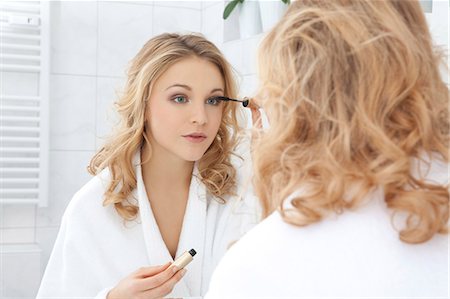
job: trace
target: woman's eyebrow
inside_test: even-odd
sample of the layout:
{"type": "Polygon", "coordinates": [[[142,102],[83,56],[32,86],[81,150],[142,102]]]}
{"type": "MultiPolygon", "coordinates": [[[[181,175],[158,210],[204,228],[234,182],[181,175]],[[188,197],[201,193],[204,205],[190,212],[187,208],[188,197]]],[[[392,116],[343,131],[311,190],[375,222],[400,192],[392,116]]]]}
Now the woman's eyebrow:
{"type": "MultiPolygon", "coordinates": [[[[184,84],[174,84],[170,86],[165,89],[167,90],[174,87],[181,87],[186,89],[190,91],[193,89],[189,86],[184,84]]],[[[218,92],[222,92],[223,94],[224,90],[221,88],[215,88],[209,93],[213,94],[211,93],[218,92]]]]}
{"type": "Polygon", "coordinates": [[[211,94],[215,92],[219,91],[223,93],[224,93],[224,90],[221,88],[216,88],[214,89],[210,92],[211,94]]]}
{"type": "Polygon", "coordinates": [[[186,89],[190,91],[192,90],[190,86],[183,84],[174,84],[165,89],[167,90],[174,87],[181,87],[186,89]]]}

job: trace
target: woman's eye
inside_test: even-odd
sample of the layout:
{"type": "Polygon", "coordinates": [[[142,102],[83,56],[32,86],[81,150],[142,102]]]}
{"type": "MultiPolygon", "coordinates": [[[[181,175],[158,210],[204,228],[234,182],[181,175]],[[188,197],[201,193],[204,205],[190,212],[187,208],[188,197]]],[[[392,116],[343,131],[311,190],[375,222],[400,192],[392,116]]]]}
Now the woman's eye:
{"type": "Polygon", "coordinates": [[[186,97],[182,96],[177,96],[173,98],[172,101],[174,101],[176,103],[186,103],[187,101],[186,97]]]}
{"type": "Polygon", "coordinates": [[[216,97],[212,97],[206,100],[206,102],[207,104],[212,105],[219,105],[220,101],[220,99],[219,101],[216,97]]]}

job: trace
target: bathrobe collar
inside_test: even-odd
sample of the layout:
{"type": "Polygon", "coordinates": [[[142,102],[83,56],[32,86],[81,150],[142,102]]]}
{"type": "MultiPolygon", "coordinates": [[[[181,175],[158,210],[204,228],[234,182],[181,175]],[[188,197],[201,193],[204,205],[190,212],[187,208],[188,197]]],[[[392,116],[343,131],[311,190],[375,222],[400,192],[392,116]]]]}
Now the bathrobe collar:
{"type": "MultiPolygon", "coordinates": [[[[171,294],[176,295],[177,293],[186,294],[199,294],[201,291],[204,247],[205,243],[206,212],[207,206],[206,186],[199,180],[197,163],[195,163],[189,191],[189,195],[176,254],[176,258],[183,254],[186,250],[195,249],[197,253],[193,260],[186,268],[188,271],[180,282],[176,284],[175,288],[171,294]]],[[[161,265],[173,260],[162,237],[148,199],[142,176],[142,171],[140,163],[140,151],[138,151],[134,157],[134,161],[137,184],[136,194],[139,204],[140,217],[146,246],[149,264],[152,266],[161,265]]]]}

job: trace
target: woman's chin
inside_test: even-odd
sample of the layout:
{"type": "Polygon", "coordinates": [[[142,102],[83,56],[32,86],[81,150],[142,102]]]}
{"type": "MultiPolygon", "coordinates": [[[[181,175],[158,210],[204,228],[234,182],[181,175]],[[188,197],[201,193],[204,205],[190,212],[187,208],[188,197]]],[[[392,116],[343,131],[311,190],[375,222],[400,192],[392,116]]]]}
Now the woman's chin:
{"type": "Polygon", "coordinates": [[[199,160],[203,157],[204,153],[190,153],[192,154],[187,154],[182,157],[185,161],[191,162],[195,162],[199,160]]]}

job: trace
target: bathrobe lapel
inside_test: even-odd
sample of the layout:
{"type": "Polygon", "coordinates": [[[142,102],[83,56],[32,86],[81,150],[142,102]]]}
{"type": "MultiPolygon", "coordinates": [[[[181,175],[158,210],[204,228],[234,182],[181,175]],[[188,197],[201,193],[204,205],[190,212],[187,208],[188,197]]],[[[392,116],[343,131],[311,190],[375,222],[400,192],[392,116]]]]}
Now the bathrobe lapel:
{"type": "Polygon", "coordinates": [[[194,258],[194,260],[185,268],[188,270],[184,278],[187,283],[191,295],[196,294],[201,294],[201,287],[203,275],[203,266],[205,247],[205,233],[207,208],[206,187],[201,182],[198,177],[198,170],[195,164],[190,186],[188,203],[187,204],[178,246],[176,256],[178,257],[182,255],[186,250],[195,249],[197,253],[194,258]]]}
{"type": "MultiPolygon", "coordinates": [[[[176,255],[177,258],[187,250],[193,248],[198,252],[194,259],[186,268],[188,271],[181,281],[177,283],[170,296],[180,296],[177,294],[200,294],[201,288],[203,255],[205,239],[206,209],[207,204],[206,199],[206,191],[205,186],[196,178],[197,168],[195,165],[193,175],[190,185],[189,196],[183,221],[183,224],[176,255]]],[[[139,203],[140,215],[149,263],[152,266],[161,265],[173,260],[162,237],[148,199],[145,187],[143,180],[139,154],[134,160],[139,162],[136,165],[137,190],[136,190],[139,203]]]]}

